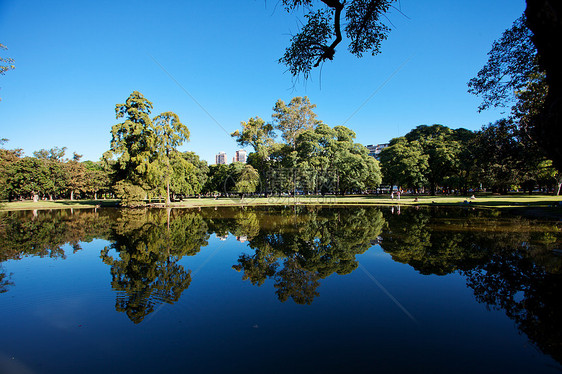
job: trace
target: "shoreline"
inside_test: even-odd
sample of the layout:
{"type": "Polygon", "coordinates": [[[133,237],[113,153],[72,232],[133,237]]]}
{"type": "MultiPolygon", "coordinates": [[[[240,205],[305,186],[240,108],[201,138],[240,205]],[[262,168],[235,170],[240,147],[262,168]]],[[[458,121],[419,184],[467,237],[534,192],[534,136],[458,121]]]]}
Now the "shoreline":
{"type": "MultiPolygon", "coordinates": [[[[149,203],[146,207],[161,208],[190,208],[252,206],[281,206],[296,205],[329,206],[335,205],[362,206],[448,206],[503,209],[508,208],[516,209],[521,208],[546,208],[562,215],[562,196],[542,195],[494,195],[478,196],[474,199],[458,196],[404,196],[400,199],[392,199],[386,196],[331,196],[298,196],[294,198],[289,196],[253,197],[247,197],[242,200],[238,197],[228,198],[189,198],[179,202],[175,202],[166,207],[166,203],[157,202],[149,203]]],[[[35,210],[64,209],[85,209],[109,207],[118,207],[118,200],[58,200],[56,201],[28,201],[6,202],[0,204],[0,211],[35,210]]]]}

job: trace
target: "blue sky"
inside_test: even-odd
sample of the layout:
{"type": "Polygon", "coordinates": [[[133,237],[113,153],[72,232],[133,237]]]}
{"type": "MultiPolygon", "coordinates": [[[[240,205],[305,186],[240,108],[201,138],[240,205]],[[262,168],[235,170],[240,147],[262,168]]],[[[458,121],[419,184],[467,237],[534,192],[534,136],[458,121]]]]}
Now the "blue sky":
{"type": "Polygon", "coordinates": [[[454,128],[464,127],[475,130],[504,116],[499,110],[477,113],[479,99],[468,93],[466,84],[484,64],[493,41],[521,15],[525,7],[524,0],[484,0],[462,1],[438,0],[401,0],[397,5],[404,15],[394,11],[388,16],[392,30],[379,55],[358,59],[348,54],[345,45],[340,45],[334,59],[313,72],[309,80],[296,82],[278,61],[303,14],[288,15],[275,1],[255,0],[217,1],[52,1],[0,0],[0,42],[10,48],[1,55],[15,59],[16,69],[0,77],[0,138],[9,138],[8,148],[23,148],[27,156],[37,149],[67,146],[69,156],[74,152],[85,155],[83,159],[98,160],[109,146],[111,126],[117,123],[114,112],[115,104],[124,102],[132,91],[138,90],[154,103],[154,115],[167,111],[176,112],[191,131],[191,140],[180,149],[194,151],[212,164],[218,151],[226,151],[229,160],[239,147],[229,135],[250,117],[259,116],[269,121],[277,98],[288,102],[293,96],[308,96],[317,106],[318,119],[332,126],[344,124],[356,132],[358,142],[364,144],[383,143],[421,124],[439,123],[454,128]]]}

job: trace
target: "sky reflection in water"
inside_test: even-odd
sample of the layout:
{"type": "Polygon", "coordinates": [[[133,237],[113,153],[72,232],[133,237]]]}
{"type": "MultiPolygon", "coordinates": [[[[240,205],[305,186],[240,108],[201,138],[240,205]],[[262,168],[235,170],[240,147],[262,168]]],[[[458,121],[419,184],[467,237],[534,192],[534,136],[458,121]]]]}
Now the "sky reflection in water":
{"type": "Polygon", "coordinates": [[[0,230],[0,311],[0,372],[176,372],[180,371],[279,372],[405,371],[458,372],[558,372],[562,360],[560,306],[562,259],[555,251],[561,244],[560,223],[527,219],[486,210],[428,209],[355,208],[313,208],[300,206],[281,209],[126,210],[13,212],[3,215],[0,230]]]}

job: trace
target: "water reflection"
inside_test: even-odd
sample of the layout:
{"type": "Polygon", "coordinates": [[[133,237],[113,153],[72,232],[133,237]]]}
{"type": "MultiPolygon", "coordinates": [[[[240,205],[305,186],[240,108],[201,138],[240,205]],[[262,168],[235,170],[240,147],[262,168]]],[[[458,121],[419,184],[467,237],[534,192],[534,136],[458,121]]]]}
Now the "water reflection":
{"type": "MultiPolygon", "coordinates": [[[[109,267],[112,288],[116,293],[115,310],[125,313],[132,322],[140,323],[162,303],[175,303],[192,283],[192,271],[179,262],[184,258],[195,255],[208,244],[212,234],[222,239],[232,234],[249,249],[241,253],[232,268],[240,273],[242,280],[258,287],[270,282],[280,302],[291,300],[298,304],[311,304],[320,294],[321,281],[333,274],[346,275],[358,269],[357,257],[377,243],[396,261],[412,267],[421,274],[443,275],[457,273],[465,277],[467,286],[473,290],[476,300],[492,309],[502,310],[537,347],[562,363],[562,309],[558,300],[562,290],[562,259],[556,252],[562,243],[560,223],[534,220],[487,210],[434,209],[320,208],[299,206],[287,208],[237,208],[190,210],[121,210],[113,209],[41,212],[15,212],[3,215],[0,227],[0,262],[30,256],[65,258],[64,244],[70,244],[73,253],[81,249],[80,243],[100,238],[112,243],[101,251],[100,258],[109,267]]],[[[0,264],[0,293],[9,291],[14,285],[13,277],[0,264]]]]}
{"type": "Polygon", "coordinates": [[[108,239],[114,243],[102,251],[100,256],[103,262],[111,267],[112,287],[117,292],[116,311],[125,312],[131,321],[138,323],[154,310],[155,306],[165,302],[171,304],[179,299],[183,291],[189,287],[192,273],[177,262],[185,256],[195,255],[207,242],[208,237],[206,224],[200,215],[192,213],[171,217],[171,212],[159,210],[152,211],[132,210],[122,211],[111,231],[108,239]],[[113,249],[116,255],[111,255],[113,249]]]}

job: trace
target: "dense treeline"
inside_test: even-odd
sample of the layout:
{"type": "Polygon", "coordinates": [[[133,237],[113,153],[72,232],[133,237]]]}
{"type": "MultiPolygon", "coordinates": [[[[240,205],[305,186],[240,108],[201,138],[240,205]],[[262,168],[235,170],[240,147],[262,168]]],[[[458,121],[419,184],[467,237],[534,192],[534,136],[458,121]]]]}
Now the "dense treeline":
{"type": "Polygon", "coordinates": [[[522,189],[531,192],[536,188],[543,189],[555,189],[558,194],[562,182],[560,173],[552,166],[552,162],[544,157],[536,146],[520,134],[514,123],[508,120],[502,120],[484,127],[481,131],[473,132],[462,128],[454,130],[442,125],[418,126],[403,137],[392,139],[388,147],[382,150],[380,158],[384,182],[390,185],[395,185],[416,193],[425,192],[435,195],[438,189],[445,193],[458,192],[464,194],[478,190],[489,190],[499,193],[505,193],[513,189],[522,189]]]}
{"type": "Polygon", "coordinates": [[[98,162],[80,162],[81,156],[75,153],[71,159],[65,158],[66,148],[41,149],[29,157],[24,157],[22,150],[0,149],[2,199],[46,199],[103,198],[110,196],[119,198],[124,206],[138,206],[148,199],[165,199],[167,204],[176,198],[205,194],[213,196],[235,194],[241,195],[257,193],[269,194],[274,193],[345,193],[360,192],[377,187],[382,178],[378,162],[368,155],[367,149],[354,141],[356,134],[344,126],[331,127],[316,119],[315,107],[307,98],[295,97],[287,104],[280,100],[274,106],[271,124],[257,117],[242,123],[242,130],[232,134],[240,145],[253,147],[254,152],[250,153],[248,163],[235,162],[228,165],[209,165],[193,152],[180,152],[177,148],[189,139],[189,130],[174,112],[164,112],[151,119],[152,103],[135,90],[124,103],[115,105],[116,118],[124,120],[112,127],[110,148],[98,162]],[[278,142],[274,139],[279,135],[282,140],[278,142]]]}
{"type": "MultiPolygon", "coordinates": [[[[268,122],[257,116],[241,123],[241,128],[231,134],[240,146],[252,148],[247,163],[234,162],[228,165],[209,165],[193,152],[180,152],[177,148],[189,139],[189,130],[174,112],[165,112],[151,118],[152,104],[139,92],[133,92],[124,103],[115,105],[116,118],[124,120],[112,127],[110,148],[98,162],[80,161],[81,155],[74,153],[71,158],[65,158],[66,148],[42,149],[33,153],[33,157],[25,157],[20,149],[12,150],[0,148],[0,199],[61,199],[118,197],[124,206],[140,206],[153,199],[162,199],[168,204],[173,200],[189,196],[207,196],[259,194],[265,196],[280,194],[347,194],[380,191],[381,183],[414,193],[458,193],[467,194],[483,190],[505,193],[516,188],[532,192],[535,188],[553,190],[559,194],[562,183],[562,175],[544,155],[527,131],[532,122],[532,114],[542,105],[545,88],[542,79],[535,70],[524,73],[532,76],[526,87],[516,94],[517,100],[510,117],[484,127],[479,131],[452,129],[444,125],[418,126],[402,137],[394,138],[380,154],[380,162],[369,155],[365,147],[355,141],[356,134],[349,128],[342,126],[331,127],[319,120],[313,110],[316,106],[306,97],[295,97],[288,104],[278,99],[273,108],[272,120],[268,122]]],[[[486,78],[479,77],[470,83],[473,90],[486,84],[486,78]]],[[[485,106],[491,99],[485,96],[485,106]]]]}

